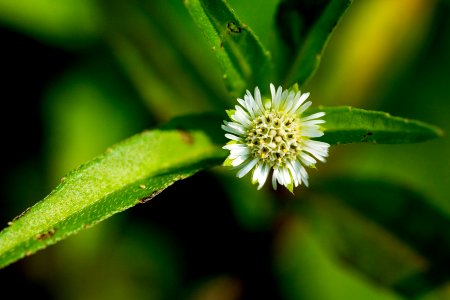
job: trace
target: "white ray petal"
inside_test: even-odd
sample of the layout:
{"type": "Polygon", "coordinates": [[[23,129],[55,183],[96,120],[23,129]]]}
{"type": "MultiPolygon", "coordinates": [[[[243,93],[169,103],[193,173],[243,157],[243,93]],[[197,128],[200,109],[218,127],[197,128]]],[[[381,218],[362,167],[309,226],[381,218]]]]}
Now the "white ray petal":
{"type": "Polygon", "coordinates": [[[283,110],[284,110],[285,105],[288,97],[289,95],[289,90],[284,90],[281,95],[279,104],[278,105],[278,109],[283,110]]]}
{"type": "Polygon", "coordinates": [[[275,168],[273,173],[272,176],[272,185],[274,190],[278,189],[277,188],[277,180],[278,170],[279,169],[275,168]]]}
{"type": "Polygon", "coordinates": [[[236,143],[232,144],[227,144],[221,148],[229,150],[237,149],[241,149],[248,148],[246,144],[236,143]]]}
{"type": "Polygon", "coordinates": [[[312,120],[306,121],[302,121],[302,125],[305,126],[314,126],[314,125],[326,123],[326,121],[321,119],[317,120],[312,120]]]}
{"type": "Polygon", "coordinates": [[[312,103],[313,102],[309,101],[303,104],[296,110],[296,114],[300,115],[310,107],[312,103]]]}
{"type": "Polygon", "coordinates": [[[242,138],[238,136],[228,133],[224,135],[226,136],[225,137],[231,140],[238,141],[242,141],[242,138]]]}
{"type": "Polygon", "coordinates": [[[298,178],[299,184],[301,184],[303,179],[301,173],[301,166],[300,162],[296,160],[295,162],[294,160],[292,164],[296,173],[298,178]]]}
{"type": "Polygon", "coordinates": [[[294,101],[295,93],[294,91],[290,91],[284,104],[284,110],[288,112],[293,107],[295,103],[294,101]]]}
{"type": "Polygon", "coordinates": [[[300,94],[300,92],[298,92],[295,97],[294,102],[296,102],[292,109],[291,109],[289,113],[292,114],[296,114],[299,108],[309,96],[311,94],[309,93],[300,94]]]}
{"type": "Polygon", "coordinates": [[[299,184],[298,175],[297,177],[297,172],[296,172],[294,167],[293,166],[292,161],[288,161],[287,166],[290,172],[291,176],[292,177],[294,182],[294,186],[297,187],[299,184]]]}
{"type": "Polygon", "coordinates": [[[230,150],[230,155],[237,156],[242,155],[246,155],[250,154],[250,149],[248,148],[237,148],[239,149],[234,149],[230,150]]]}
{"type": "Polygon", "coordinates": [[[257,182],[261,172],[263,168],[263,164],[261,162],[259,165],[258,163],[253,172],[252,179],[252,183],[256,183],[257,182]]]}
{"type": "Polygon", "coordinates": [[[277,180],[280,185],[285,185],[284,177],[283,175],[283,171],[282,169],[278,169],[278,172],[276,178],[277,176],[277,180]]]}
{"type": "Polygon", "coordinates": [[[264,164],[261,172],[258,179],[259,183],[258,190],[262,188],[262,187],[266,181],[269,174],[270,168],[267,164],[264,164]]]}
{"type": "Polygon", "coordinates": [[[243,99],[238,98],[237,100],[240,105],[248,111],[248,109],[247,105],[243,99]]]}
{"type": "MultiPolygon", "coordinates": [[[[233,122],[228,122],[224,124],[228,125],[227,126],[235,129],[243,133],[244,135],[246,132],[245,128],[241,125],[241,124],[233,122]]],[[[224,122],[226,122],[225,120],[224,122]]]]}
{"type": "Polygon", "coordinates": [[[239,156],[231,162],[231,165],[234,167],[238,166],[242,163],[247,160],[248,156],[239,156]]]}
{"type": "Polygon", "coordinates": [[[233,120],[234,118],[234,121],[238,122],[243,125],[247,127],[250,126],[251,122],[250,120],[251,120],[250,116],[245,112],[241,106],[236,105],[235,108],[236,108],[236,112],[235,113],[232,117],[233,120]]]}
{"type": "Polygon", "coordinates": [[[304,181],[305,186],[309,187],[308,175],[304,167],[302,166],[300,166],[300,173],[302,177],[303,183],[304,181]]]}
{"type": "Polygon", "coordinates": [[[255,115],[259,116],[260,115],[263,113],[264,109],[264,107],[262,103],[262,100],[260,91],[258,87],[255,87],[255,91],[254,92],[255,96],[255,100],[258,109],[255,109],[255,115]]]}
{"type": "Polygon", "coordinates": [[[230,127],[226,125],[221,125],[221,127],[223,130],[233,134],[240,135],[246,134],[244,133],[246,132],[242,132],[230,127]]]}
{"type": "Polygon", "coordinates": [[[309,137],[320,137],[324,135],[323,131],[320,130],[315,128],[307,128],[302,130],[302,136],[309,137]]]}
{"type": "Polygon", "coordinates": [[[305,117],[300,119],[302,120],[300,121],[304,122],[310,120],[319,118],[325,115],[325,112],[319,112],[305,117]]]}
{"type": "Polygon", "coordinates": [[[274,109],[278,110],[279,109],[282,98],[282,88],[283,87],[279,86],[276,92],[275,97],[272,101],[274,109]]]}
{"type": "MultiPolygon", "coordinates": [[[[254,105],[254,102],[252,97],[248,95],[246,95],[245,94],[244,99],[247,109],[252,117],[253,118],[255,117],[253,109],[254,105]]],[[[246,92],[249,93],[249,91],[246,92]]]]}
{"type": "Polygon", "coordinates": [[[257,158],[255,158],[249,162],[239,171],[238,170],[237,176],[238,178],[242,178],[244,176],[255,166],[259,159],[257,158]]]}
{"type": "Polygon", "coordinates": [[[286,186],[290,185],[292,181],[291,175],[290,174],[288,168],[284,167],[283,169],[282,167],[282,172],[284,184],[286,186]]]}
{"type": "Polygon", "coordinates": [[[300,157],[302,161],[306,166],[310,166],[315,164],[316,162],[316,160],[314,158],[307,154],[303,152],[301,152],[300,155],[300,157]]]}
{"type": "Polygon", "coordinates": [[[275,87],[271,82],[270,87],[271,95],[272,103],[275,98],[276,92],[275,87]]]}

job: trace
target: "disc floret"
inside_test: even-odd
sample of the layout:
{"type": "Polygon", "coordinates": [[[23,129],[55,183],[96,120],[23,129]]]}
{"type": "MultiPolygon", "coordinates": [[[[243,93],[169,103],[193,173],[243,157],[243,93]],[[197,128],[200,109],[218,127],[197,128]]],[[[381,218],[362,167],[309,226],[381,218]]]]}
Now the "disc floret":
{"type": "Polygon", "coordinates": [[[252,121],[250,126],[247,131],[247,135],[245,141],[253,157],[259,157],[262,163],[266,163],[271,167],[285,165],[287,161],[295,159],[299,153],[300,149],[300,142],[296,139],[300,137],[300,124],[298,120],[291,116],[287,116],[277,111],[267,111],[262,115],[257,117],[252,121]]]}

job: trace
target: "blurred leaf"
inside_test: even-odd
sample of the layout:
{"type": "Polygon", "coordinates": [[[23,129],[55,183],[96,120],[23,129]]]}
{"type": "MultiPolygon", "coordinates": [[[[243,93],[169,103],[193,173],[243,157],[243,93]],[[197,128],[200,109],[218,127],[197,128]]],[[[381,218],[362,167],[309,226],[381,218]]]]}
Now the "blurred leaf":
{"type": "Polygon", "coordinates": [[[190,294],[192,294],[186,299],[193,300],[237,300],[242,298],[243,291],[242,283],[236,278],[231,277],[222,275],[223,276],[217,276],[200,282],[190,294]]]}
{"type": "Polygon", "coordinates": [[[130,138],[107,150],[104,154],[94,159],[67,175],[62,182],[49,196],[14,219],[7,228],[0,232],[0,266],[3,267],[19,259],[103,220],[120,211],[149,200],[176,181],[187,177],[202,169],[221,162],[227,153],[218,146],[224,143],[216,118],[205,116],[191,116],[177,119],[162,128],[141,133],[130,138]]]}
{"type": "Polygon", "coordinates": [[[267,75],[269,75],[270,61],[269,53],[265,50],[259,40],[248,26],[242,23],[233,12],[225,0],[185,0],[185,4],[195,22],[204,34],[212,50],[218,58],[221,67],[224,73],[223,77],[230,92],[233,97],[240,97],[244,90],[249,87],[257,85],[266,85],[267,75]]]}
{"type": "Polygon", "coordinates": [[[359,273],[355,271],[328,254],[325,247],[323,247],[309,224],[299,215],[285,217],[278,225],[279,233],[276,240],[275,251],[275,262],[274,267],[283,295],[283,299],[292,300],[302,299],[307,300],[345,300],[388,300],[401,299],[390,291],[370,281],[359,273]]]}
{"type": "Polygon", "coordinates": [[[261,191],[258,191],[252,183],[248,180],[236,180],[235,171],[217,173],[220,177],[222,184],[226,187],[226,191],[233,207],[235,215],[243,228],[253,231],[262,230],[267,230],[272,224],[276,209],[274,200],[270,195],[272,194],[261,191]]]}
{"type": "Polygon", "coordinates": [[[408,297],[416,297],[441,285],[449,279],[448,266],[450,259],[450,233],[443,228],[450,228],[450,218],[432,205],[421,195],[403,186],[390,182],[380,180],[362,179],[354,179],[341,176],[335,179],[326,181],[318,190],[322,195],[327,195],[322,200],[314,199],[309,203],[315,212],[311,218],[320,222],[323,229],[326,225],[328,244],[342,258],[372,278],[377,282],[385,285],[408,297]],[[340,204],[332,199],[341,200],[340,204]]]}
{"type": "Polygon", "coordinates": [[[142,130],[148,125],[150,119],[145,108],[118,68],[112,56],[104,52],[100,52],[79,66],[66,71],[50,88],[45,96],[43,121],[45,122],[47,142],[48,166],[52,186],[59,180],[60,176],[75,168],[104,150],[108,146],[142,130]]]}
{"type": "MultiPolygon", "coordinates": [[[[216,108],[224,109],[230,100],[226,89],[222,81],[220,68],[211,68],[216,62],[216,57],[209,49],[207,40],[203,38],[203,34],[198,29],[187,9],[182,1],[144,1],[144,9],[147,14],[148,18],[152,20],[161,33],[159,34],[167,39],[169,46],[177,50],[181,59],[181,64],[186,70],[200,89],[208,93],[211,101],[214,103],[216,108]],[[219,108],[216,104],[222,104],[219,108]],[[182,27],[179,26],[182,22],[182,27]]],[[[179,85],[179,82],[174,83],[179,85]]]]}
{"type": "MultiPolygon", "coordinates": [[[[170,34],[173,30],[169,25],[177,6],[165,3],[163,8],[161,3],[144,3],[140,1],[103,1],[107,24],[107,38],[128,77],[158,120],[165,121],[175,116],[216,108],[218,100],[224,99],[205,78],[211,79],[216,75],[218,84],[223,85],[220,79],[220,71],[214,72],[204,66],[209,72],[204,75],[193,59],[192,52],[196,53],[197,57],[203,57],[202,63],[208,62],[200,51],[186,51],[194,41],[193,36],[184,25],[181,29],[178,24],[183,23],[182,17],[176,19],[178,28],[178,35],[170,34]],[[180,40],[180,34],[186,39],[190,36],[189,43],[180,40]]],[[[193,23],[188,13],[183,5],[179,3],[180,7],[184,10],[187,21],[193,23]]],[[[212,54],[208,53],[212,62],[214,58],[212,54]]],[[[198,31],[194,23],[192,28],[198,31]]],[[[207,48],[202,48],[207,53],[207,48]]],[[[197,45],[196,49],[201,47],[197,45]]]]}
{"type": "Polygon", "coordinates": [[[134,299],[138,300],[143,299],[153,300],[166,299],[175,299],[180,290],[180,264],[174,252],[174,247],[159,229],[146,223],[139,223],[128,214],[122,214],[112,222],[103,222],[93,228],[55,245],[51,251],[46,251],[33,257],[34,262],[44,254],[57,254],[40,264],[49,274],[47,279],[53,281],[52,294],[56,294],[56,299],[134,299]],[[89,274],[89,280],[86,280],[86,274],[89,274]]]}
{"type": "Polygon", "coordinates": [[[291,85],[296,82],[302,85],[312,76],[319,65],[322,53],[331,34],[341,18],[353,0],[335,0],[305,1],[285,0],[280,4],[277,15],[277,24],[279,33],[286,46],[285,53],[280,55],[280,65],[283,66],[281,71],[285,73],[283,81],[285,85],[291,85]]]}
{"type": "MultiPolygon", "coordinates": [[[[84,299],[137,299],[155,300],[164,299],[175,299],[180,290],[180,282],[179,273],[181,265],[176,254],[176,248],[160,229],[148,223],[139,222],[133,213],[123,213],[106,222],[102,222],[89,230],[82,231],[48,249],[37,254],[18,264],[26,267],[28,276],[34,278],[40,282],[52,282],[48,287],[53,299],[65,299],[69,300],[84,299]]],[[[2,271],[7,272],[19,266],[12,266],[2,271]]]]}
{"type": "Polygon", "coordinates": [[[22,0],[18,1],[0,0],[0,23],[4,24],[43,40],[59,45],[79,48],[85,44],[90,43],[100,35],[103,21],[96,5],[96,1],[86,0],[68,0],[64,1],[42,0],[22,0]]]}
{"type": "Polygon", "coordinates": [[[419,142],[438,137],[443,135],[442,130],[434,126],[419,121],[391,116],[387,113],[375,111],[369,111],[361,109],[344,106],[342,107],[320,107],[316,110],[325,112],[326,114],[324,118],[325,135],[317,139],[333,144],[358,143],[356,142],[393,144],[404,143],[412,143],[419,142]]]}
{"type": "MultiPolygon", "coordinates": [[[[323,105],[338,105],[343,104],[358,107],[369,105],[373,108],[384,102],[393,105],[398,104],[405,99],[408,107],[401,105],[403,114],[413,102],[411,97],[406,96],[404,91],[400,96],[392,94],[392,88],[398,89],[400,83],[405,79],[404,75],[418,77],[419,84],[417,89],[411,89],[411,81],[409,81],[407,91],[411,90],[414,95],[420,99],[425,96],[421,95],[419,87],[423,85],[428,101],[432,95],[430,85],[424,81],[433,81],[435,70],[423,71],[417,70],[417,59],[422,55],[431,57],[428,42],[437,36],[430,29],[436,26],[444,29],[444,25],[432,25],[434,12],[440,10],[437,6],[440,1],[424,1],[420,0],[402,1],[369,0],[365,1],[355,1],[348,10],[326,47],[321,60],[320,66],[314,76],[308,83],[308,90],[314,95],[323,101],[323,105]],[[416,74],[429,74],[425,78],[416,74]]],[[[430,58],[430,61],[438,61],[442,63],[442,59],[430,58]]],[[[442,40],[439,47],[445,52],[443,45],[442,40]]],[[[447,36],[442,31],[438,36],[447,36]]],[[[422,104],[421,100],[417,102],[422,104]]]]}

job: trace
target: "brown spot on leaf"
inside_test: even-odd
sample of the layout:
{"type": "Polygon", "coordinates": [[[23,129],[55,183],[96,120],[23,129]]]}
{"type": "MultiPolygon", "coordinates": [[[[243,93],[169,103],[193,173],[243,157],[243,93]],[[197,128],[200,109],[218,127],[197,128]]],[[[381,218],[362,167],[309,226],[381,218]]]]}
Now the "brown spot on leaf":
{"type": "Polygon", "coordinates": [[[152,199],[163,191],[163,189],[160,189],[155,191],[149,195],[143,198],[139,199],[139,203],[143,203],[142,204],[147,202],[152,199]]]}
{"type": "Polygon", "coordinates": [[[192,144],[194,140],[194,139],[191,133],[185,130],[179,129],[178,130],[178,131],[180,134],[182,141],[187,144],[192,144]]]}
{"type": "Polygon", "coordinates": [[[35,236],[36,240],[42,241],[43,240],[50,238],[56,233],[56,229],[53,228],[45,232],[38,234],[35,236]]]}
{"type": "Polygon", "coordinates": [[[13,218],[14,219],[10,222],[8,222],[8,225],[12,225],[12,223],[13,223],[25,215],[30,211],[31,207],[28,208],[19,215],[13,218]]]}

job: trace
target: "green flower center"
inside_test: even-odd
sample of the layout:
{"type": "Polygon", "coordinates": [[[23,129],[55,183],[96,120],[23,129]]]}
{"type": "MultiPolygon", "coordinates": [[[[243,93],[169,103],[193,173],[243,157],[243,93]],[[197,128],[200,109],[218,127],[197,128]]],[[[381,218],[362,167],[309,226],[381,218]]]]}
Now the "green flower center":
{"type": "Polygon", "coordinates": [[[247,131],[246,143],[249,148],[253,157],[257,157],[270,166],[283,166],[289,160],[294,160],[301,151],[300,140],[300,121],[296,118],[277,111],[266,111],[264,115],[255,118],[247,131]]]}

